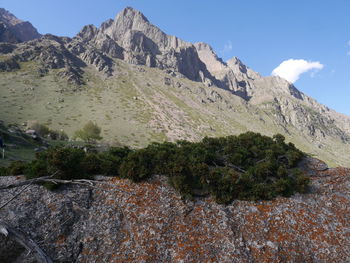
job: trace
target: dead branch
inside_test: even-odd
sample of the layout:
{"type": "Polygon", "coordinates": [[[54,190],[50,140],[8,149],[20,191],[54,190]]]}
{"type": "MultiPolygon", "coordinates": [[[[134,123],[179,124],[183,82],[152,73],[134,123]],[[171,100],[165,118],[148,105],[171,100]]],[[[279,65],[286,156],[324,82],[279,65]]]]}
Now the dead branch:
{"type": "Polygon", "coordinates": [[[5,185],[0,186],[0,190],[6,190],[30,184],[40,183],[44,183],[63,184],[76,184],[108,192],[113,192],[117,191],[132,195],[134,194],[123,190],[112,184],[107,183],[107,182],[84,179],[67,180],[51,178],[54,177],[57,173],[57,172],[53,174],[49,176],[39,177],[40,178],[31,179],[7,185],[3,186],[5,185]],[[95,184],[101,184],[106,185],[112,188],[113,189],[107,189],[95,186],[97,185],[95,184]]]}
{"type": "Polygon", "coordinates": [[[43,179],[38,182],[47,182],[57,184],[75,184],[85,186],[99,190],[103,191],[112,192],[119,191],[127,194],[131,194],[132,196],[132,193],[125,191],[111,184],[106,184],[109,186],[113,188],[114,189],[107,189],[95,186],[95,183],[98,183],[103,184],[103,182],[99,181],[94,182],[96,181],[85,179],[69,180],[55,179],[43,179]]]}
{"type": "Polygon", "coordinates": [[[37,178],[27,180],[20,182],[15,183],[7,185],[0,185],[0,190],[6,190],[19,187],[30,184],[34,184],[40,182],[43,180],[52,178],[59,172],[57,171],[51,175],[37,178]]]}
{"type": "Polygon", "coordinates": [[[53,262],[49,256],[30,238],[24,235],[24,234],[17,230],[9,226],[5,223],[0,221],[0,233],[13,239],[24,247],[30,252],[34,252],[36,258],[39,263],[53,263],[53,262]]]}

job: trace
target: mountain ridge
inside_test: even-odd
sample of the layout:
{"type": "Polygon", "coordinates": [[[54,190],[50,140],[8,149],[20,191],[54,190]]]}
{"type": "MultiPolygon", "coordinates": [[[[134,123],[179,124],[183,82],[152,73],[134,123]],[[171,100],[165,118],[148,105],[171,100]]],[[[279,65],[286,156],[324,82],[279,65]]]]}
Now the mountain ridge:
{"type": "MultiPolygon", "coordinates": [[[[128,136],[126,130],[119,127],[113,132],[117,124],[108,123],[117,121],[124,122],[121,111],[136,126],[132,133],[142,136],[136,127],[140,126],[147,134],[140,144],[144,145],[155,133],[157,138],[173,140],[180,139],[197,140],[204,136],[215,136],[252,130],[265,133],[281,132],[295,142],[299,141],[301,148],[338,164],[347,164],[345,153],[350,141],[350,117],[335,112],[299,91],[294,85],[279,77],[272,76],[264,77],[252,70],[235,57],[226,62],[219,58],[207,43],[189,43],[174,36],[170,36],[154,25],[140,12],[129,7],[119,13],[114,20],[107,20],[98,28],[93,25],[87,25],[73,38],[45,35],[40,38],[20,43],[0,43],[0,72],[3,82],[3,92],[6,96],[5,105],[11,106],[15,104],[11,89],[30,89],[35,86],[48,96],[63,96],[66,101],[80,94],[88,95],[90,102],[95,100],[90,93],[95,89],[102,94],[109,93],[104,99],[114,98],[116,104],[123,96],[129,103],[122,109],[112,109],[112,101],[103,106],[81,104],[79,109],[74,105],[55,105],[55,108],[66,107],[70,117],[64,122],[61,117],[42,113],[35,115],[27,106],[23,97],[24,110],[19,112],[24,120],[32,118],[57,126],[62,122],[70,134],[77,123],[70,121],[76,119],[82,121],[90,117],[105,127],[104,138],[120,138],[120,130],[128,136]],[[15,74],[25,74],[23,78],[30,84],[23,83],[15,78],[15,74]],[[139,109],[141,101],[148,118],[140,118],[144,114],[139,109]],[[92,108],[100,114],[110,116],[105,118],[96,115],[92,108]],[[74,116],[73,111],[81,112],[79,117],[74,116]],[[110,113],[104,113],[108,104],[110,113]],[[203,128],[202,132],[196,129],[198,125],[203,128]],[[124,86],[130,87],[121,94],[124,86]],[[118,98],[110,92],[118,93],[118,98]]],[[[13,114],[4,112],[2,117],[7,121],[19,118],[13,114]]],[[[37,108],[46,103],[47,98],[41,98],[37,108]]],[[[44,108],[53,114],[54,108],[46,105],[44,108]]],[[[141,141],[135,137],[125,141],[141,141]]],[[[39,96],[33,91],[30,96],[39,96]]]]}
{"type": "Polygon", "coordinates": [[[42,37],[33,26],[30,22],[21,20],[16,17],[8,11],[3,8],[0,8],[0,42],[4,42],[17,43],[31,40],[36,39],[42,37]]]}

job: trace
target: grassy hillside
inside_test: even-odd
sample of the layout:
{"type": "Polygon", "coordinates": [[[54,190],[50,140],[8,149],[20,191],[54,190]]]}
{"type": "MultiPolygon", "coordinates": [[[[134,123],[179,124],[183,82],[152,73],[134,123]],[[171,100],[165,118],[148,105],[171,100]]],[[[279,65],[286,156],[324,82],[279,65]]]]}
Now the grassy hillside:
{"type": "Polygon", "coordinates": [[[34,62],[26,62],[21,64],[21,69],[13,72],[0,72],[0,97],[3,110],[0,117],[6,124],[13,123],[20,124],[29,120],[36,120],[56,130],[64,130],[70,137],[89,120],[96,122],[102,129],[103,142],[113,144],[123,144],[135,147],[142,147],[153,141],[159,141],[183,139],[197,141],[206,136],[223,136],[250,131],[260,132],[270,136],[277,133],[284,134],[288,140],[294,143],[303,150],[326,161],[331,165],[343,165],[350,166],[350,162],[346,156],[348,146],[329,138],[324,140],[321,149],[313,138],[306,136],[300,136],[300,132],[291,127],[287,127],[289,131],[279,125],[277,118],[267,105],[253,106],[228,91],[212,87],[207,87],[200,83],[179,77],[173,77],[158,69],[132,65],[116,59],[116,66],[114,76],[107,77],[99,73],[93,68],[85,68],[84,79],[86,85],[78,87],[67,83],[66,79],[57,76],[60,70],[52,70],[41,78],[38,72],[39,66],[34,62]]]}
{"type": "Polygon", "coordinates": [[[20,132],[19,132],[12,128],[7,127],[0,122],[0,136],[2,137],[5,144],[5,159],[2,158],[2,150],[0,153],[0,166],[7,166],[11,161],[18,160],[28,161],[34,159],[34,153],[35,153],[34,149],[42,146],[42,144],[34,140],[30,137],[20,132]]]}

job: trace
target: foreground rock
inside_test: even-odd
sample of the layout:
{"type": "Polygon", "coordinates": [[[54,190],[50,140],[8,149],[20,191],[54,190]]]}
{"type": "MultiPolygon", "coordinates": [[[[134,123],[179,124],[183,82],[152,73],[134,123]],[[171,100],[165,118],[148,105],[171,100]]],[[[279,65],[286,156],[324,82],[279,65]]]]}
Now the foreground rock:
{"type": "MultiPolygon", "coordinates": [[[[0,220],[31,237],[55,262],[349,262],[350,248],[350,169],[345,168],[309,170],[313,167],[325,167],[314,162],[310,165],[304,165],[307,172],[312,172],[312,185],[309,195],[296,195],[291,198],[279,198],[273,201],[254,202],[236,201],[227,206],[219,205],[208,199],[198,199],[193,202],[184,202],[162,178],[157,177],[148,182],[137,184],[114,178],[103,178],[113,186],[101,185],[101,187],[110,190],[88,189],[77,186],[66,187],[58,192],[49,192],[40,186],[32,185],[1,211],[0,220]]],[[[0,262],[32,262],[33,253],[26,257],[27,252],[22,247],[1,235],[0,240],[0,262]]],[[[5,202],[21,189],[0,191],[1,204],[5,202]]],[[[0,185],[24,179],[20,177],[0,177],[0,185]]]]}

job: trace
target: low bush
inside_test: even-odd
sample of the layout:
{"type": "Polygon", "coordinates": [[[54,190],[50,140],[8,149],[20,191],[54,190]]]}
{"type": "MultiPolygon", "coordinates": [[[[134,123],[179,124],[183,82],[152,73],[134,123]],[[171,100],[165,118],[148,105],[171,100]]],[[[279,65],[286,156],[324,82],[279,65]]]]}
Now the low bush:
{"type": "Polygon", "coordinates": [[[272,199],[278,196],[289,196],[296,192],[305,192],[310,181],[295,168],[300,160],[304,157],[304,153],[299,150],[291,143],[286,144],[283,136],[279,134],[271,138],[257,133],[248,132],[237,136],[230,136],[222,138],[204,138],[201,142],[195,143],[180,141],[176,143],[154,143],[143,149],[135,151],[128,155],[121,164],[119,173],[122,178],[128,178],[136,182],[147,179],[154,174],[163,174],[169,177],[169,182],[184,198],[192,198],[198,192],[202,193],[209,192],[218,203],[228,203],[237,198],[248,200],[272,199]]]}
{"type": "Polygon", "coordinates": [[[291,143],[285,143],[285,138],[281,135],[276,135],[272,138],[256,133],[249,132],[236,136],[231,136],[220,138],[205,138],[200,142],[195,143],[184,141],[173,143],[168,142],[162,143],[153,143],[142,149],[134,150],[124,147],[116,147],[102,153],[94,152],[85,153],[82,149],[77,149],[65,147],[54,147],[38,154],[35,160],[26,165],[22,163],[14,163],[2,174],[14,174],[25,173],[28,178],[36,178],[57,172],[56,178],[68,180],[72,179],[91,178],[95,174],[111,175],[129,179],[135,182],[139,182],[147,179],[155,174],[166,175],[170,184],[185,198],[192,198],[197,195],[211,194],[218,203],[230,203],[233,199],[256,200],[268,200],[280,196],[290,196],[297,192],[304,193],[307,189],[310,180],[303,175],[297,167],[298,162],[304,157],[304,153],[299,150],[291,143]]]}
{"type": "Polygon", "coordinates": [[[0,169],[0,176],[6,176],[10,175],[8,172],[8,171],[7,167],[5,167],[1,166],[0,169]]]}
{"type": "Polygon", "coordinates": [[[26,167],[26,163],[22,161],[13,161],[9,166],[7,169],[8,174],[11,175],[23,175],[25,171],[26,167]]]}
{"type": "MultiPolygon", "coordinates": [[[[131,151],[128,147],[115,147],[106,152],[98,153],[97,152],[87,153],[84,150],[70,147],[57,146],[50,148],[45,151],[36,154],[36,159],[28,163],[12,163],[9,168],[6,169],[6,172],[12,175],[18,174],[20,172],[14,172],[20,169],[21,173],[24,173],[27,179],[31,179],[51,175],[55,173],[57,174],[52,178],[65,180],[82,179],[92,179],[94,175],[100,174],[103,175],[111,175],[118,176],[119,167],[124,159],[131,151]]],[[[53,184],[45,184],[48,188],[52,189],[53,184]]]]}

